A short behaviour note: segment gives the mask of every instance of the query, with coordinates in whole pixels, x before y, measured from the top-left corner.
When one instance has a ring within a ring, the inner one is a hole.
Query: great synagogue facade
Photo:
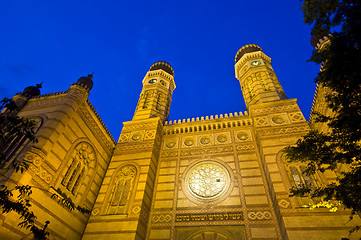
[[[305,119],[297,104],[296,99],[288,99],[271,65],[271,58],[266,55],[259,46],[251,44],[243,47],[237,52],[235,59],[235,74],[240,83],[248,111],[174,121],[167,121],[173,92],[176,87],[172,66],[165,62],[155,62],[143,78],[143,88],[132,120],[125,123],[119,138],[116,143],[87,98],[93,85],[92,76],[81,78],[66,91],[43,95],[34,87],[29,87],[13,97],[21,109],[20,116],[34,119],[38,123],[37,144],[27,144],[26,140],[19,139],[8,156],[23,158],[33,163],[25,173],[1,172],[7,185],[26,184],[34,186],[31,198],[32,208],[38,217],[37,223],[42,226],[49,219],[50,239],[92,239],[212,240],[337,239],[347,236],[355,222],[348,222],[349,211],[343,209],[333,212],[322,208],[311,210],[302,206],[314,203],[309,197],[290,197],[289,189],[307,184],[317,186],[334,181],[338,172],[327,172],[310,177],[303,174],[304,166],[288,163],[282,151],[286,147],[292,145],[312,127]],[[0,215],[0,239],[33,239],[28,231],[17,226],[19,219],[15,213]],[[83,214],[75,210],[71,211],[52,197],[53,193],[76,204],[92,210],[90,215]],[[313,108],[324,106],[323,91],[319,89]],[[355,233],[350,239],[358,239],[360,234]]]

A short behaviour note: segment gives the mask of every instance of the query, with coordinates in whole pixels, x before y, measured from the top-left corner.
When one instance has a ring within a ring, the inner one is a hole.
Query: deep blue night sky
[[[239,48],[246,44],[253,43],[259,45],[267,55],[272,58],[274,69],[288,97],[297,98],[304,115],[308,119],[315,87],[313,80],[320,68],[314,64],[306,62],[312,51],[310,43],[310,27],[304,24],[299,1],[281,0],[269,1],[265,0],[253,1],[237,0],[213,1],[209,0],[155,1],[39,1],[19,0],[15,1],[3,1],[0,6],[0,98],[9,97],[29,86],[44,81],[42,93],[64,91],[80,77],[94,72],[94,87],[90,95],[91,101],[114,137],[118,139],[123,122],[131,120],[142,88],[142,79],[152,64],[160,60],[167,61],[173,66],[177,88],[174,92],[170,115],[170,120],[205,116],[246,110],[238,81],[235,77],[234,68],[234,57]]]

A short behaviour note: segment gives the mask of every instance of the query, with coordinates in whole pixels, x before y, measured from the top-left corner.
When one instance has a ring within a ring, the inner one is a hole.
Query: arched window
[[[127,206],[129,202],[130,196],[134,187],[135,179],[137,171],[135,166],[131,165],[126,165],[117,171],[113,182],[113,186],[111,186],[111,196],[109,204],[107,214],[118,214],[125,213]]]
[[[67,169],[64,177],[60,183],[70,192],[74,195],[76,195],[89,170],[90,166],[89,166],[91,161],[94,161],[95,155],[93,148],[87,142],[82,142],[76,146],[74,151],[70,159],[71,164]]]

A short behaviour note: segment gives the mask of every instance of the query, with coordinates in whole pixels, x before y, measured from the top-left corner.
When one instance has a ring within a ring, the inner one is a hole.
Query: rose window
[[[187,172],[185,181],[188,188],[188,192],[194,197],[199,199],[211,201],[217,199],[222,196],[228,190],[230,183],[230,177],[228,172],[225,167],[217,162],[210,161],[206,161],[197,164],[194,166]]]

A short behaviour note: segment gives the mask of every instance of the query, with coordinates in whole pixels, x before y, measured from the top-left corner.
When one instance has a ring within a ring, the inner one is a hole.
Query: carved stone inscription
[[[234,212],[230,213],[224,212],[219,212],[221,213],[217,213],[197,214],[176,214],[176,222],[181,222],[200,221],[218,221],[237,220],[243,220],[243,213],[241,212]]]

